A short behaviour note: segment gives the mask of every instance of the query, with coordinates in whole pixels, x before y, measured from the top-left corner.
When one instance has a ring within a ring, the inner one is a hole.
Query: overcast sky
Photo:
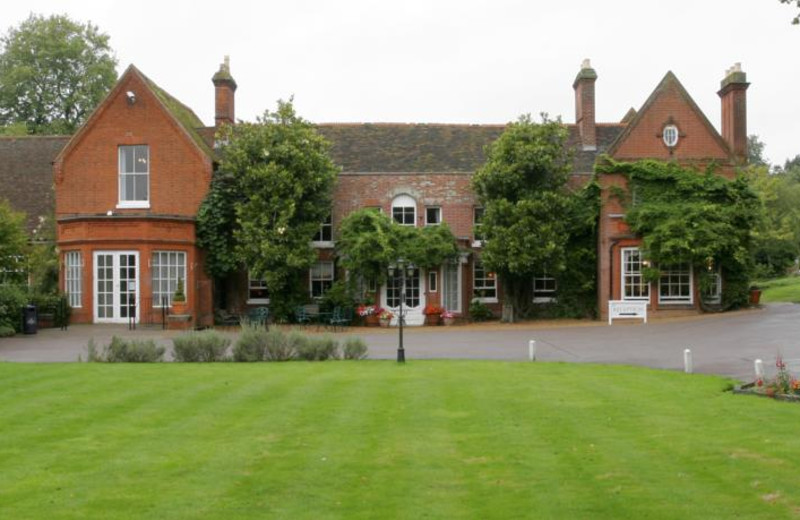
[[[299,115],[314,122],[385,122],[506,123],[523,113],[560,115],[565,122],[574,122],[573,81],[583,59],[589,57],[599,76],[596,86],[597,122],[618,122],[630,107],[639,108],[668,70],[672,70],[718,130],[720,121],[719,83],[728,67],[739,61],[751,84],[748,94],[748,134],[758,134],[766,144],[765,156],[778,165],[800,153],[800,27],[789,24],[797,9],[772,0],[687,0],[653,1],[629,0],[511,1],[360,0],[208,1],[26,0],[2,4],[3,32],[24,20],[30,12],[45,14],[64,13],[79,21],[92,21],[111,37],[121,72],[131,63],[192,109],[208,124],[213,124],[213,88],[210,78],[227,54],[237,83],[236,118],[249,120],[293,94]]]

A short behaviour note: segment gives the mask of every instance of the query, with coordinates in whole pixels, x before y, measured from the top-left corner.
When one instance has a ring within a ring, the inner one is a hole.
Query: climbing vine
[[[743,176],[730,180],[716,174],[713,165],[704,171],[684,167],[675,162],[663,162],[649,160],[627,163],[606,158],[595,167],[598,174],[623,174],[628,179],[628,191],[611,193],[621,199],[626,208],[626,220],[632,231],[642,236],[644,256],[654,265],[645,274],[651,280],[657,279],[660,274],[657,266],[662,266],[689,263],[699,280],[701,290],[708,288],[713,274],[719,270],[723,278],[722,304],[724,308],[732,308],[746,304],[751,263],[752,231],[759,218],[760,203]]]

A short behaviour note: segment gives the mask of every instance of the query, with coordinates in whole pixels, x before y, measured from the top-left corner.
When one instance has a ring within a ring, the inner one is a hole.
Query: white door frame
[[[405,325],[412,326],[423,325],[425,317],[423,312],[426,305],[427,270],[418,267],[419,273],[419,307],[410,308],[404,304],[403,308],[406,317],[405,321]],[[391,310],[395,316],[390,322],[392,326],[397,325],[399,317],[399,307],[391,307],[387,304],[388,282],[382,286],[381,295],[381,306]]]
[[[129,317],[122,318],[120,313],[121,305],[121,297],[120,285],[121,279],[119,271],[120,265],[120,257],[124,255],[134,255],[135,259],[135,276],[134,299],[135,304],[134,309],[135,313],[134,322],[138,324],[140,315],[140,279],[141,275],[140,262],[140,256],[138,251],[126,250],[104,250],[104,251],[93,251],[93,269],[92,274],[93,296],[93,319],[94,323],[129,323]],[[112,307],[114,311],[114,316],[110,318],[106,317],[100,318],[98,314],[98,305],[99,301],[98,294],[98,257],[102,255],[111,255],[113,259],[112,274]]]

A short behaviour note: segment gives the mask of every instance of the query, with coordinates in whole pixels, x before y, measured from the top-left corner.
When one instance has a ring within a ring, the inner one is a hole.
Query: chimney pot
[[[596,150],[597,146],[595,111],[595,82],[597,78],[597,74],[592,67],[589,59],[584,59],[581,65],[581,69],[578,74],[573,84],[575,95],[576,125],[578,129],[583,149],[586,150]]]
[[[224,60],[219,69],[211,79],[215,87],[215,126],[218,128],[224,124],[234,124],[235,120],[235,93],[237,85],[234,79],[230,73],[230,63],[229,56],[225,55]]]
[[[737,159],[742,162],[746,161],[748,155],[747,144],[747,128],[746,91],[749,86],[746,76],[741,67],[741,63],[737,62],[727,70],[725,76],[721,82],[721,87],[718,93],[721,99],[721,134],[724,139]]]

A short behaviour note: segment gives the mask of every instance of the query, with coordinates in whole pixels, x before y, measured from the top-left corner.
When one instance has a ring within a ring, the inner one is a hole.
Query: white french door
[[[126,323],[132,320],[138,323],[139,315],[138,311],[139,277],[139,252],[125,251],[100,251],[94,253],[94,322],[99,323]]]
[[[413,272],[412,276],[406,276],[405,299],[403,303],[403,311],[405,315],[405,325],[422,325],[424,322],[424,317],[423,310],[426,304],[425,295],[424,280],[420,269],[416,268]],[[395,326],[398,316],[401,297],[401,280],[400,276],[396,276],[387,280],[382,296],[382,305],[390,309],[395,315],[391,323]]]
[[[443,307],[447,310],[456,313],[462,313],[462,302],[461,264],[456,261],[444,263],[442,267],[442,283]]]

